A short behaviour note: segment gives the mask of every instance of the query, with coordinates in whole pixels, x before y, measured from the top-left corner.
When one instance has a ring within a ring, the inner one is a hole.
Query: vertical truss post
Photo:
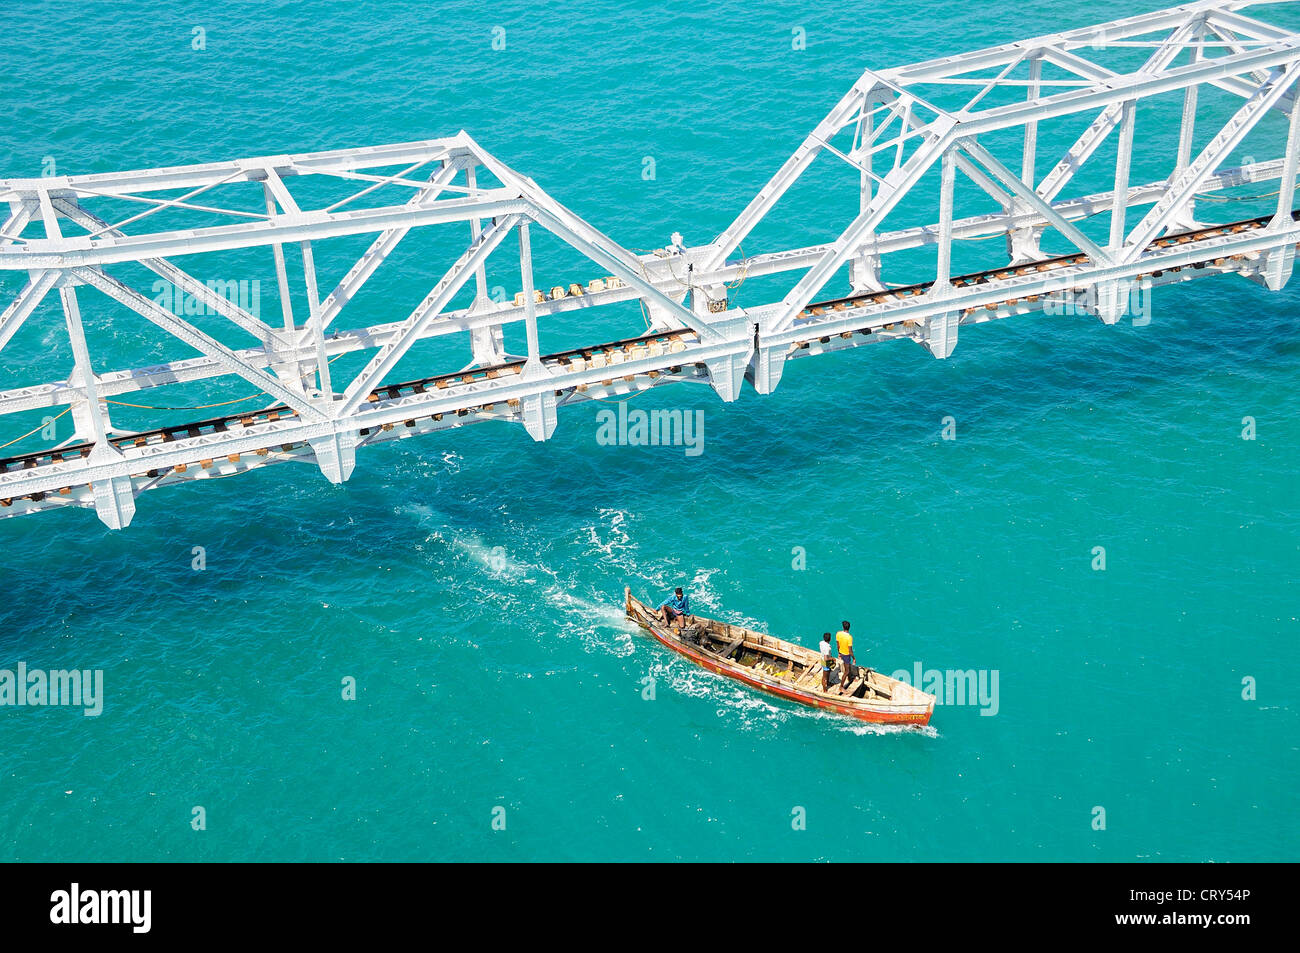
[[[527,358],[524,370],[525,379],[543,379],[549,376],[541,361],[534,293],[534,285],[529,228],[528,220],[522,220],[518,228],[521,280],[525,303],[525,326],[527,342]],[[535,441],[544,441],[552,435],[557,422],[557,404],[555,391],[548,389],[540,393],[529,395],[522,400],[522,416],[526,430]]]
[[[1199,84],[1194,83],[1188,85],[1185,90],[1175,168],[1169,179],[1171,183],[1177,179],[1190,163],[1198,102]],[[1192,230],[1198,226],[1195,220],[1195,199],[1190,199],[1178,212],[1173,224],[1174,230]],[[1191,35],[1191,64],[1195,65],[1201,58],[1202,54],[1200,44],[1204,36],[1203,31],[1199,29]]]
[[[74,358],[73,380],[82,392],[83,400],[72,408],[77,431],[94,442],[90,460],[98,463],[120,458],[121,453],[107,440],[111,427],[106,410],[100,403],[96,378],[92,367],[75,289],[66,285],[59,289]],[[130,476],[120,476],[95,481],[91,487],[95,510],[99,518],[111,529],[122,529],[130,523],[135,511],[134,493]]]
[[[940,208],[936,278],[928,293],[929,297],[941,300],[952,297],[951,270],[953,207],[957,147],[955,143],[945,150],[941,159]],[[942,359],[950,356],[956,345],[961,309],[955,309],[928,317],[925,321],[921,343],[934,357]]]
[[[864,94],[856,135],[858,150],[858,160],[861,164],[859,191],[859,214],[865,212],[870,205],[873,195],[873,156],[871,146],[873,126],[871,111],[876,99],[868,93]],[[852,290],[856,293],[865,293],[885,290],[880,278],[880,257],[874,246],[874,231],[867,234],[854,258],[850,262],[850,281]]]
[[[321,408],[328,417],[335,417],[336,407],[323,332],[324,326],[311,242],[305,241],[301,243],[309,311],[308,325],[315,351],[315,374],[318,386]],[[335,484],[341,484],[349,479],[355,467],[355,452],[360,440],[359,432],[345,428],[308,442],[319,468],[328,481]],[[286,313],[286,332],[293,334],[292,317]],[[281,278],[282,296],[287,292],[287,276]],[[276,245],[278,267],[283,261],[280,245]],[[304,372],[310,374],[312,369],[307,367]],[[278,274],[285,276],[282,266]]]
[[[941,161],[939,208],[940,217],[937,250],[937,263],[935,280],[930,293],[937,297],[946,297],[950,289],[952,246],[953,203],[955,179],[955,157],[956,147],[954,144],[944,151]]]
[[[1293,220],[1293,211],[1297,178],[1297,170],[1300,163],[1300,90],[1294,98],[1289,117],[1289,128],[1287,146],[1279,188],[1277,208],[1273,219],[1270,224],[1274,227],[1290,226]]]
[[[1136,100],[1126,98],[1120,107],[1120,131],[1117,154],[1107,250],[1113,257],[1124,247],[1133,144],[1135,135],[1135,120]],[[1094,310],[1103,323],[1110,325],[1117,323],[1122,315],[1127,312],[1133,285],[1130,279],[1101,282],[1096,286]]]
[[[282,243],[276,241],[272,246],[277,278],[277,284],[283,317],[286,341],[294,341],[296,328],[292,308],[285,256]],[[296,359],[289,354],[283,362],[273,366],[273,370],[285,381],[298,389],[303,390],[302,374]],[[268,216],[275,216],[277,212],[277,204],[268,179],[263,185],[265,203]]]
[[[330,379],[329,362],[325,345],[316,270],[314,264],[314,255],[310,241],[303,241],[300,245],[303,260],[304,274],[309,310],[309,325],[315,350],[315,372],[320,399],[327,407],[333,401],[332,384]],[[311,373],[312,368],[306,368],[307,373]]]
[[[1012,229],[1007,236],[1008,257],[1013,265],[1042,258],[1039,240],[1041,229],[1030,226]],[[1035,119],[1025,123],[1022,158],[1022,180],[1032,188],[1035,182],[1038,124]],[[1027,99],[1032,102],[1039,98],[1042,66],[1042,54],[1034,54],[1029,61],[1030,72]],[[1023,200],[1013,195],[1010,210],[1014,217],[1029,212],[1029,207]]]
[[[75,289],[66,285],[60,288],[60,296],[65,318],[65,323],[74,357],[74,368],[70,379],[83,394],[83,401],[74,407],[73,412],[78,437],[94,442],[94,454],[114,453],[114,449],[107,439],[112,427],[102,406],[98,394],[97,381],[92,368]]]
[[[71,347],[75,359],[71,381],[82,391],[83,401],[73,405],[72,413],[78,434],[94,441],[89,460],[99,463],[120,459],[121,454],[108,440],[111,425],[105,408],[101,406],[96,378],[92,366],[75,288],[67,283],[67,276],[59,290]],[[130,475],[96,479],[91,486],[92,497],[97,516],[111,529],[122,529],[130,523],[135,511],[134,493]],[[41,191],[40,206],[47,238],[59,240],[62,234],[48,191]]]
[[[1277,208],[1274,216],[1270,223],[1272,229],[1290,228],[1294,221],[1293,213],[1297,175],[1297,168],[1300,163],[1300,89],[1293,100],[1289,116],[1289,127],[1286,152],[1280,181]],[[1293,270],[1296,249],[1294,244],[1289,243],[1264,256],[1262,271],[1263,284],[1271,290],[1281,290],[1288,282]]]
[[[502,326],[497,324],[473,329],[470,333],[472,360],[477,365],[488,366],[502,363],[505,359],[504,334]],[[481,261],[475,269],[475,297],[470,313],[480,313],[492,307],[486,280],[486,264]],[[477,189],[476,163],[471,162],[466,169],[466,179],[470,195]],[[482,235],[482,220],[473,216],[469,221],[471,243],[477,242]]]
[[[1128,204],[1128,195],[1135,127],[1135,100],[1130,99],[1124,101],[1121,108],[1121,124],[1116,163],[1108,248],[1112,255],[1122,247],[1126,233],[1125,229]]]
[[[487,300],[488,294],[485,263],[480,262],[475,268],[476,303],[481,304]],[[477,242],[481,236],[482,230],[482,220],[476,216],[470,218],[469,223],[471,238],[471,243]],[[466,167],[467,186],[471,195],[477,190],[476,172],[477,166],[472,163]]]
[[[529,225],[528,221],[521,221],[518,230],[518,239],[520,255],[521,282],[524,296],[525,324],[527,343],[527,368],[531,373],[541,369],[539,337],[537,323]]]

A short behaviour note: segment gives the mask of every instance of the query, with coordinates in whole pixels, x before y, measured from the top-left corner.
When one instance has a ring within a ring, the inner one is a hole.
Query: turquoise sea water
[[[67,709],[0,709],[0,858],[23,860],[805,859],[1294,860],[1297,852],[1297,630],[1300,284],[1276,294],[1229,276],[1156,290],[1150,326],[1031,316],[965,329],[953,358],[940,363],[907,342],[789,364],[777,393],[722,405],[707,388],[671,387],[632,405],[704,411],[706,452],[598,445],[595,404],[566,409],[552,441],[535,445],[520,428],[489,425],[363,450],[350,483],[332,487],[313,468],[289,466],[142,495],[132,527],[114,534],[81,510],[0,522],[0,667],[103,668],[108,699],[98,719]],[[9,77],[0,88],[0,175],[107,171],[471,133],[482,145],[629,248],[712,239],[867,66],[891,66],[1149,9],[1112,0],[1034,4],[1008,2],[861,3],[817,11],[796,3],[526,4],[152,3],[5,5],[0,19]],[[940,706],[926,731],[871,728],[767,699],[684,664],[621,619],[622,586],[655,595],[682,582],[700,610],[809,644],[848,617],[871,665],[997,671],[999,711]],[[124,366],[164,358],[139,328],[90,310],[86,323],[108,362]],[[442,271],[414,258],[383,280],[351,323],[400,318],[384,295],[422,295]],[[9,349],[38,366],[60,347],[58,312],[44,309]],[[752,252],[815,240],[810,225],[756,235]],[[594,343],[612,335],[576,320],[547,332],[556,343]],[[1173,141],[1177,109],[1141,118],[1140,135]],[[1269,212],[1267,201],[1201,209],[1208,222]],[[997,248],[960,249],[957,267],[997,264]],[[1270,117],[1266,141],[1258,155],[1277,155],[1286,124]],[[1168,174],[1139,160],[1135,183]],[[831,221],[815,193],[798,207]],[[957,441],[939,439],[944,416],[956,418]],[[190,829],[193,806],[206,808],[207,831]],[[341,699],[343,677],[357,679],[358,700]],[[1240,439],[1244,416],[1256,418],[1258,439]],[[1106,547],[1106,571],[1092,571],[1093,547]],[[193,546],[205,547],[207,569],[191,569]],[[5,388],[25,370],[6,365]]]

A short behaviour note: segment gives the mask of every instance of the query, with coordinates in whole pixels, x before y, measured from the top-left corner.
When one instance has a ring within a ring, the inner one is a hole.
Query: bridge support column
[[[733,402],[738,398],[750,359],[750,353],[730,355],[705,362],[713,388],[724,402]]]
[[[760,347],[756,349],[751,362],[748,375],[757,393],[765,395],[773,393],[781,378],[789,350],[788,346],[774,347]]]
[[[527,397],[521,401],[523,421],[528,434],[537,442],[545,441],[552,436],[557,422],[557,399],[553,389]]]
[[[1097,316],[1104,324],[1114,325],[1125,315],[1130,313],[1130,304],[1135,287],[1135,282],[1129,278],[1098,284],[1089,296],[1091,300],[1086,309]]]
[[[308,441],[316,457],[317,463],[325,477],[332,483],[339,484],[350,478],[355,464],[355,451],[360,436],[355,432],[336,433]]]
[[[110,529],[122,529],[130,524],[136,509],[133,485],[130,477],[113,477],[93,482],[91,487],[96,515]]]
[[[724,334],[729,341],[744,342],[748,345],[741,351],[705,361],[711,385],[724,402],[732,402],[739,397],[742,385],[754,351],[754,341],[757,335],[756,326],[742,310],[732,312],[738,316],[711,323],[712,327]]]
[[[1294,244],[1289,243],[1281,247],[1271,250],[1261,256],[1258,282],[1272,291],[1280,291],[1287,285],[1292,273],[1297,249]]]
[[[962,311],[952,311],[930,316],[926,319],[924,327],[918,340],[936,359],[946,359],[951,355],[957,342],[959,325]]]

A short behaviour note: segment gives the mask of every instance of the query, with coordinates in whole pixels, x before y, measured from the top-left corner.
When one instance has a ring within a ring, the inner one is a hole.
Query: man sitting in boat
[[[676,587],[674,596],[664,601],[658,608],[658,614],[663,622],[671,626],[677,626],[690,619],[691,614],[688,597],[684,595],[682,587]]]
[[[842,670],[839,688],[840,695],[845,694],[845,688],[852,682],[855,665],[853,650],[853,640],[849,631],[850,627],[849,621],[845,620],[842,624],[842,630],[836,634],[836,641]]]

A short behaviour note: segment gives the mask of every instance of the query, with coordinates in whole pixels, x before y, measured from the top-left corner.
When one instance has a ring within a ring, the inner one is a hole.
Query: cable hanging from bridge
[[[667,246],[643,254],[618,244],[478,145],[469,135],[298,155],[274,155],[127,172],[0,180],[9,211],[0,224],[0,268],[26,280],[0,307],[2,348],[49,294],[58,291],[70,343],[83,369],[101,364],[78,318],[77,294],[103,293],[203,355],[109,373],[78,388],[66,378],[0,391],[0,414],[42,415],[72,402],[76,447],[52,439],[43,451],[3,456],[49,424],[0,445],[0,518],[71,507],[90,507],[111,529],[128,525],[143,491],[291,460],[313,463],[332,484],[350,479],[360,447],[492,421],[521,425],[533,441],[551,440],[561,408],[589,400],[618,404],[668,382],[705,383],[725,402],[776,391],[788,362],[882,342],[911,341],[939,360],[948,358],[967,329],[991,320],[1036,313],[1090,315],[1109,327],[1132,312],[1133,288],[1232,274],[1277,292],[1289,283],[1300,243],[1300,212],[1293,210],[1300,135],[1300,33],[1246,16],[1260,0],[1186,0],[1179,7],[885,70],[868,69],[714,241],[690,246],[675,232]],[[436,230],[464,249],[410,314],[375,325],[368,309],[352,305],[371,275],[410,268],[411,258],[394,252],[409,232]],[[169,261],[272,246],[286,330],[207,283]],[[126,262],[144,266],[251,334],[260,345],[238,351],[106,269]],[[798,198],[794,231],[779,228],[772,209],[790,210],[796,181],[852,125],[859,173],[836,194],[818,180],[815,210]],[[542,290],[533,280],[532,233],[560,240],[609,277]],[[267,214],[195,226],[190,198],[218,185],[267,203]],[[546,354],[539,341],[539,321],[602,327],[611,316],[629,336]],[[1137,108],[1157,96],[1181,113],[1177,151],[1133,130]],[[322,301],[313,246],[355,236],[375,236],[359,255],[329,253],[329,266],[352,264]],[[518,228],[518,271],[507,271],[530,288],[508,302],[488,295],[488,271],[503,267],[502,241]],[[373,182],[341,203],[318,208],[303,175]],[[952,184],[961,170],[996,201],[957,218]],[[127,435],[107,419],[120,406],[179,423]],[[454,331],[470,349],[450,373],[437,373],[448,354],[418,343]],[[929,102],[931,87],[954,99],[965,95],[944,85],[984,87],[962,110],[947,110]],[[1154,50],[1143,65],[1088,52],[1141,45]],[[230,390],[261,385],[257,394],[215,401],[221,390],[190,390],[200,381],[218,379]],[[200,405],[164,406],[130,402],[169,385],[159,396],[196,396]],[[304,278],[292,288],[282,248],[301,244]],[[933,209],[933,172],[939,172],[938,221],[918,221],[914,198]],[[506,336],[520,325],[528,337],[527,357],[506,353]],[[319,334],[359,313],[365,325],[323,342]],[[806,247],[786,247],[806,229],[819,237],[828,225],[836,238]],[[326,384],[327,368],[346,352],[347,385]],[[315,319],[297,328],[291,300],[302,292]],[[126,200],[159,207],[122,220],[114,203]],[[1115,183],[1107,191],[1063,199],[1093,181]],[[1053,170],[1036,182],[1035,162],[1050,147]],[[1133,169],[1164,169],[1156,181],[1131,182]],[[923,263],[928,273],[909,285],[892,282]],[[1198,90],[1233,101],[1198,109]],[[406,180],[409,171],[437,162],[427,181]],[[1200,202],[1250,206],[1219,215]],[[398,187],[415,190],[404,205],[388,199]],[[60,218],[91,236],[63,237]],[[474,304],[454,307],[472,278]],[[629,305],[637,301],[646,329],[639,333]],[[388,382],[419,357],[410,380]],[[91,429],[120,452],[93,447]],[[1289,132],[1270,124],[1277,113],[1289,118]],[[1206,226],[1196,213],[1235,221]],[[46,235],[23,237],[34,218]],[[847,265],[852,289],[837,295]],[[1118,129],[1116,149],[1097,148]],[[395,187],[366,202],[378,183]],[[479,184],[480,168],[500,185]]]
[[[42,424],[27,433],[20,436],[0,445],[0,449],[6,448],[27,438],[43,430],[56,420],[70,412],[70,411],[82,401],[78,401],[68,406],[64,411],[54,417],[45,419]]]

